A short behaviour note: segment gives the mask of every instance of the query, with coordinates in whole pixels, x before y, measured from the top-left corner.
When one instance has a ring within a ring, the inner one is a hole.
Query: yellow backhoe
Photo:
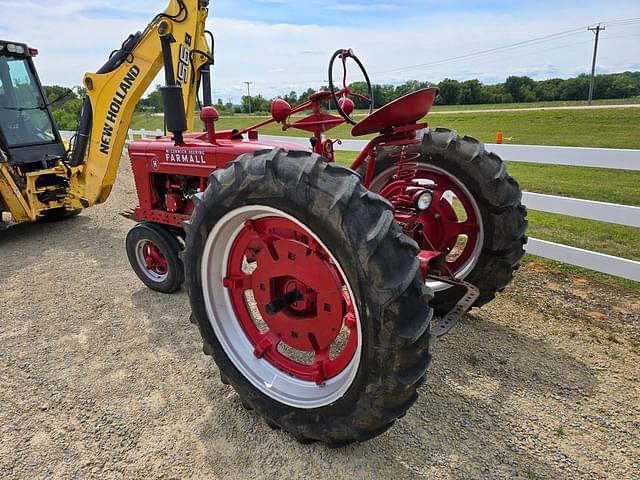
[[[203,85],[204,105],[211,104],[210,67],[213,62],[211,47],[205,27],[208,11],[208,0],[171,0],[167,9],[153,18],[144,31],[131,35],[97,72],[84,75],[83,84],[87,91],[77,133],[71,143],[71,148],[66,148],[54,121],[33,62],[37,51],[22,43],[0,41],[0,214],[8,212],[13,222],[33,222],[43,218],[59,219],[76,214],[83,209],[105,201],[111,192],[134,110],[139,100],[164,65],[172,78],[163,93],[174,109],[183,109],[176,117],[186,119],[185,130],[191,131],[198,87]]]

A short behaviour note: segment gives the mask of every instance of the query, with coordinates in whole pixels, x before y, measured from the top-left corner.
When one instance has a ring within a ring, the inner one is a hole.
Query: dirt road
[[[568,279],[531,265],[521,270],[514,286],[492,304],[469,315],[453,333],[435,346],[433,367],[416,406],[387,433],[368,443],[332,451],[321,445],[299,445],[286,433],[271,430],[254,413],[245,411],[231,389],[221,384],[215,365],[202,354],[198,332],[190,325],[187,295],[164,296],[145,289],[129,268],[122,243],[131,224],[116,213],[136,203],[130,171],[125,163],[112,200],[66,223],[17,226],[0,233],[0,477],[13,479],[76,478],[391,478],[395,480],[415,478],[640,478],[640,295],[601,287],[582,279]]]

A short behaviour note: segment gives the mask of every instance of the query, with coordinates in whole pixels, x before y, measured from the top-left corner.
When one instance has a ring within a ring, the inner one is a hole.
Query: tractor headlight
[[[419,211],[424,211],[430,208],[433,201],[433,194],[429,191],[425,191],[417,197],[416,206]]]

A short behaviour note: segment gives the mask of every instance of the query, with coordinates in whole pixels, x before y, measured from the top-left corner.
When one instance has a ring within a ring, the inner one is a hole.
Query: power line
[[[372,74],[378,74],[391,73],[433,66],[476,57],[483,56],[500,51],[505,50],[524,47],[544,43],[580,33],[584,27],[579,28],[553,34],[507,45],[479,51],[426,63],[401,67],[384,71],[374,72]]]
[[[435,66],[483,57],[492,54],[514,49],[524,48],[550,42],[582,33],[589,26],[584,26],[543,36],[506,45],[489,49],[473,52],[466,54],[421,64],[407,66],[381,71],[372,72],[372,75],[380,75],[390,73],[398,73],[410,70],[416,70],[428,67]],[[606,23],[608,27],[614,26],[621,27],[640,23],[640,17],[614,20],[601,23]],[[324,80],[314,79],[309,79],[292,82],[287,82],[288,86],[313,84],[314,83],[321,84]],[[272,86],[270,82],[259,81],[257,82],[247,82]],[[621,38],[624,36],[608,37],[609,38]],[[589,43],[587,42],[578,42],[581,43]],[[570,45],[577,45],[577,43]]]
[[[591,44],[592,40],[583,41],[570,43],[552,47],[527,53],[527,56],[532,56],[552,51],[554,51],[579,45]],[[492,63],[499,62],[516,58],[522,58],[522,54],[518,55],[512,55],[505,57],[499,57],[486,60],[478,61],[465,65],[469,66],[484,65]],[[634,37],[640,37],[640,33],[638,34],[633,34],[612,36],[608,36],[607,39],[609,40]],[[520,68],[528,68],[524,66]]]
[[[543,43],[578,34],[584,31],[587,26],[577,28],[543,36],[499,47],[479,51],[426,63],[396,68],[384,71],[373,72],[372,74],[381,74],[398,72],[445,64],[477,57],[485,56],[499,51],[526,47]],[[625,26],[640,23],[640,17],[634,18],[615,20],[611,22],[605,22],[610,26]]]

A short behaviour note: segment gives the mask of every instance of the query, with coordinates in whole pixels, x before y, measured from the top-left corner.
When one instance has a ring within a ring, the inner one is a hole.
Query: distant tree
[[[515,102],[529,102],[537,100],[533,91],[535,85],[535,81],[527,76],[511,76],[506,79],[504,86],[505,91],[512,97]]]
[[[461,87],[460,83],[458,81],[451,79],[446,79],[439,83],[440,95],[443,103],[447,105],[455,105],[460,103]]]
[[[63,106],[67,102],[78,98],[78,96],[74,90],[67,87],[56,85],[51,86],[43,86],[44,91],[47,98],[47,102],[56,102],[52,106],[57,108]]]
[[[482,85],[479,80],[475,79],[473,80],[468,80],[462,83],[460,87],[460,104],[479,104],[483,102],[482,93]]]
[[[309,88],[299,96],[298,101],[299,104],[304,103],[308,101],[310,96],[314,94],[316,90],[312,88]]]
[[[586,100],[588,96],[589,86],[590,81],[588,75],[584,74],[574,78],[563,81],[558,100]]]
[[[292,107],[293,106],[297,105],[299,101],[298,98],[296,91],[292,91],[288,94],[283,96],[282,99],[289,103]]]
[[[164,104],[160,88],[161,88],[161,85],[157,85],[155,90],[149,94],[147,98],[148,104],[154,111],[156,113],[164,113]]]
[[[368,87],[366,82],[355,82],[351,84],[350,83],[349,88],[356,93],[363,96],[368,96]],[[364,109],[369,107],[368,103],[364,100],[356,97],[352,97],[353,102],[354,101],[356,109]],[[383,104],[376,99],[378,107]],[[375,98],[375,92],[374,95]]]
[[[72,100],[65,102],[64,106],[53,110],[53,116],[57,126],[61,130],[75,130],[77,127],[82,107],[82,100],[75,98]]]
[[[263,112],[268,112],[270,109],[270,101],[266,99],[261,95],[254,95],[250,97],[248,96],[242,96],[242,113],[248,113],[251,111],[252,113]],[[251,109],[248,107],[251,103]]]
[[[537,82],[536,83],[533,89],[533,93],[537,101],[552,101],[557,100],[560,96],[560,94],[564,80],[562,79],[557,78]]]
[[[410,80],[394,88],[394,95],[392,99],[394,100],[412,92],[425,88],[431,87],[434,85],[429,82],[413,80]]]

